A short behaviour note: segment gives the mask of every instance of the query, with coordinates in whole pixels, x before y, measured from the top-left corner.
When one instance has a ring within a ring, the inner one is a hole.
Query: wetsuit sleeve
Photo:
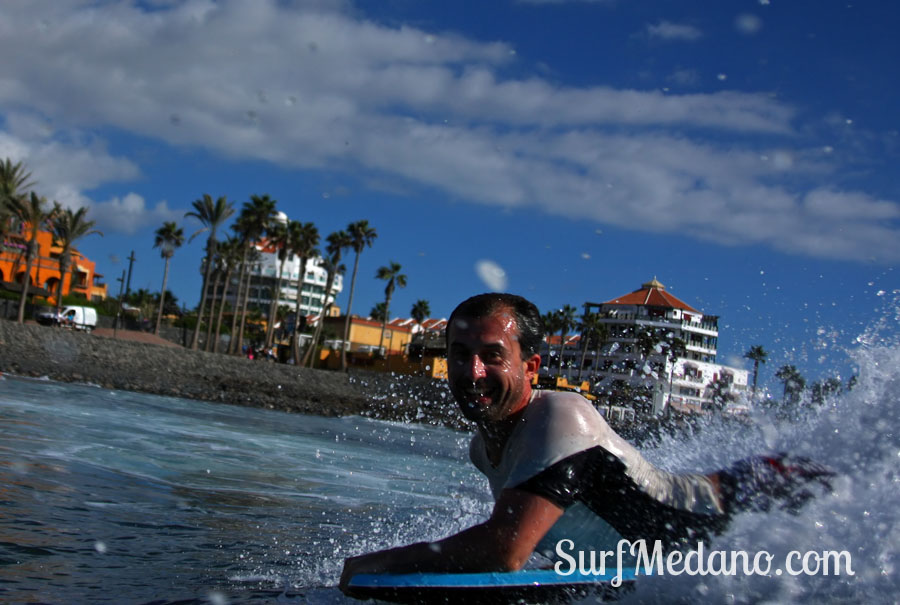
[[[590,464],[595,450],[587,450],[572,455],[550,466],[536,475],[517,485],[513,488],[532,493],[546,498],[561,508],[566,509],[578,500],[585,485],[584,479],[587,468]]]

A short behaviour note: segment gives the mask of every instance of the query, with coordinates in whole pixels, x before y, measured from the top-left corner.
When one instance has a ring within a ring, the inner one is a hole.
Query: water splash
[[[826,463],[839,473],[831,492],[811,501],[796,515],[781,511],[737,515],[727,532],[713,540],[711,547],[720,551],[770,552],[774,557],[772,576],[663,576],[639,581],[636,591],[626,598],[626,603],[673,602],[727,602],[731,603],[784,602],[891,602],[900,591],[900,582],[896,573],[900,540],[900,472],[900,434],[900,381],[895,370],[900,367],[900,347],[893,336],[887,337],[876,325],[862,336],[859,348],[851,353],[860,376],[853,389],[831,397],[821,406],[809,405],[789,421],[764,412],[755,414],[753,426],[739,432],[721,422],[709,421],[694,435],[684,438],[662,436],[644,452],[658,464],[674,470],[719,468],[743,456],[766,451],[789,451]],[[850,554],[854,575],[806,575],[774,574],[792,551],[809,552],[845,551]]]

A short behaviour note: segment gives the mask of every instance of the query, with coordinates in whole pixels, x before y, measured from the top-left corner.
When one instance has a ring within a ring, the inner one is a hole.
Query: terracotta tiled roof
[[[545,337],[545,341],[552,346],[559,346],[561,341],[561,335],[557,333]],[[573,334],[568,334],[566,340],[566,346],[571,346],[578,343],[581,337],[577,332]]]
[[[655,279],[643,284],[641,288],[628,294],[613,299],[602,304],[617,305],[639,305],[680,309],[696,313],[700,312],[681,300],[665,291],[665,286]]]
[[[446,329],[447,325],[447,319],[443,318],[438,319],[434,318],[431,318],[424,320],[422,324],[425,329],[431,331],[440,331]]]
[[[424,320],[421,325],[425,329],[429,331],[439,331],[446,328],[447,320],[442,318],[440,319],[430,318]],[[402,318],[398,317],[393,319],[388,322],[389,326],[412,328],[418,325],[414,319],[410,318]]]

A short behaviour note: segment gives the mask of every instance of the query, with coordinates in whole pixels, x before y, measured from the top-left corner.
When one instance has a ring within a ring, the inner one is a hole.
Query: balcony
[[[687,374],[689,375],[675,375],[673,380],[678,380],[692,383],[697,384],[703,384],[704,380],[702,376]]]

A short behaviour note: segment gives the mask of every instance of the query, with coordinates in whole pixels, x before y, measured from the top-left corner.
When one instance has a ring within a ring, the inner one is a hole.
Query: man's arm
[[[341,590],[347,592],[347,584],[352,576],[361,573],[465,572],[490,571],[508,571],[520,569],[529,558],[537,544],[563,513],[563,509],[544,497],[521,490],[507,489],[500,493],[489,520],[436,542],[415,544],[349,558],[345,562],[340,584]]]

